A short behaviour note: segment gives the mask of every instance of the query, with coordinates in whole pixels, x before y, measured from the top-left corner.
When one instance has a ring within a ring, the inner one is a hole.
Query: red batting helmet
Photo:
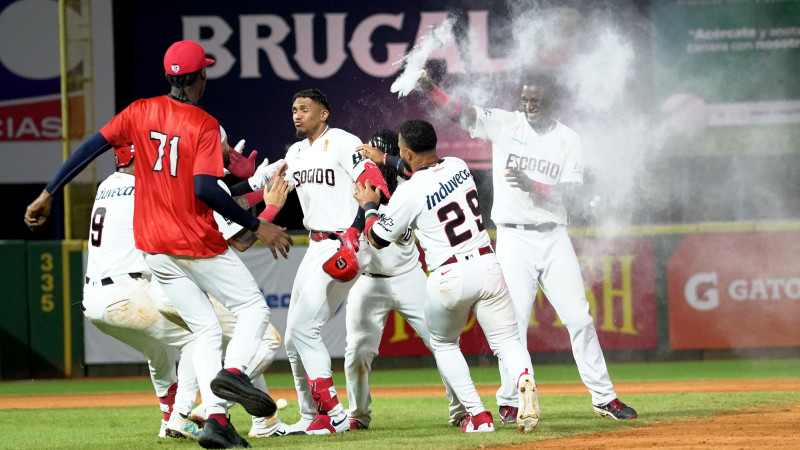
[[[116,165],[116,167],[125,167],[131,164],[133,160],[135,151],[132,145],[126,145],[114,149]]]
[[[356,252],[352,245],[349,241],[334,233],[330,233],[329,236],[332,239],[338,239],[340,243],[339,250],[323,264],[323,270],[333,278],[341,282],[347,282],[353,280],[359,273],[360,269]]]

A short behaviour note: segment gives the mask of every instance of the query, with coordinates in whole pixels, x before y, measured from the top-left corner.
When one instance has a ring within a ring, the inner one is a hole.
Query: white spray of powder
[[[449,19],[444,21],[441,25],[432,28],[430,33],[420,37],[418,44],[400,60],[393,63],[396,65],[404,65],[404,70],[389,88],[392,93],[398,93],[398,97],[404,97],[414,90],[419,79],[423,74],[426,62],[431,54],[439,48],[450,43],[453,37],[452,30],[452,20]]]

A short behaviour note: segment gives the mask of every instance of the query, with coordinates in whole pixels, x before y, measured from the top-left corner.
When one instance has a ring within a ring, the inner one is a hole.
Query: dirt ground
[[[528,446],[508,447],[513,449],[528,448],[597,449],[613,447],[620,448],[721,448],[726,449],[757,448],[800,448],[800,404],[786,405],[746,411],[741,413],[721,415],[706,419],[667,424],[655,424],[647,427],[609,433],[585,435],[568,438],[540,441]],[[711,381],[616,383],[614,388],[621,396],[635,394],[735,392],[786,391],[800,391],[800,380],[749,380],[745,382],[738,381]],[[157,405],[157,399],[153,394],[88,394],[25,396],[0,396],[0,409],[72,408],[77,407],[107,407]],[[427,396],[443,394],[443,387],[396,387],[392,388],[372,388],[372,394],[377,397]],[[580,384],[545,384],[539,386],[539,395],[574,394],[585,394],[585,387]],[[293,389],[270,389],[273,398],[294,399],[296,394]],[[477,389],[481,395],[493,395],[497,388],[492,386],[482,386]]]

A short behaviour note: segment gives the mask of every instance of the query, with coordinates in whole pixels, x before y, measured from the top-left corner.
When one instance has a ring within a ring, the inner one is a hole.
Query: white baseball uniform
[[[361,247],[370,256],[363,259],[370,261],[362,268],[362,275],[349,292],[346,321],[347,337],[344,360],[349,407],[348,411],[349,417],[368,427],[371,420],[369,381],[372,361],[378,354],[381,337],[389,312],[394,309],[416,332],[431,352],[430,335],[424,317],[426,275],[421,266],[413,232],[410,228],[392,245],[379,251],[369,245],[366,236],[362,236]],[[455,424],[467,411],[458,400],[449,384],[443,379],[450,405],[449,418]],[[378,211],[384,211],[386,207],[382,205]],[[398,177],[398,181],[401,185],[403,180]]]
[[[285,335],[285,346],[295,380],[302,420],[307,421],[313,420],[318,414],[308,380],[330,379],[332,375],[330,356],[320,336],[320,329],[333,315],[347,297],[348,292],[358,278],[345,283],[335,280],[322,270],[323,263],[339,250],[339,241],[329,239],[315,240],[316,233],[343,231],[349,228],[359,208],[357,201],[353,198],[355,181],[363,171],[366,160],[355,149],[362,141],[357,137],[341,129],[327,128],[310,146],[307,138],[292,145],[287,152],[285,160],[288,165],[286,177],[290,184],[296,189],[304,215],[303,224],[313,234],[308,249],[298,269],[291,296]],[[333,385],[328,389],[331,398],[337,395]],[[339,415],[340,411],[337,404],[336,411],[330,410],[331,415]]]
[[[165,396],[169,387],[180,380],[173,410],[186,414],[191,410],[196,396],[197,384],[192,361],[194,338],[189,332],[169,321],[159,313],[149,293],[150,275],[141,251],[135,248],[133,233],[134,193],[134,175],[118,172],[113,174],[100,184],[93,207],[83,301],[84,315],[96,326],[105,333],[138,350],[147,358],[154,387],[159,398]],[[181,360],[176,374],[177,356],[174,349],[181,350]]]
[[[461,159],[449,157],[439,160],[435,166],[416,171],[409,181],[398,187],[387,206],[384,216],[371,229],[377,238],[388,243],[399,240],[410,226],[414,229],[424,251],[427,265],[431,272],[427,281],[425,314],[435,358],[441,374],[450,384],[458,397],[472,417],[486,410],[471,380],[468,367],[459,347],[459,337],[472,308],[493,352],[507,362],[508,376],[517,378],[526,373],[533,374],[530,356],[519,339],[514,312],[497,259],[492,251],[490,239],[482,222],[476,186],[467,165]]]
[[[526,344],[528,324],[537,291],[540,286],[569,332],[573,353],[581,378],[589,390],[595,405],[603,405],[616,398],[586,299],[580,267],[567,232],[567,211],[562,207],[554,211],[534,202],[528,193],[509,185],[505,178],[507,169],[521,169],[533,180],[548,185],[569,182],[583,183],[582,150],[578,133],[558,121],[550,132],[539,135],[528,122],[524,113],[476,107],[476,124],[470,131],[472,136],[491,140],[493,155],[493,176],[494,200],[491,216],[497,227],[497,255],[516,311],[521,340]],[[502,385],[497,394],[498,405],[514,405],[516,391],[512,382],[501,370]]]

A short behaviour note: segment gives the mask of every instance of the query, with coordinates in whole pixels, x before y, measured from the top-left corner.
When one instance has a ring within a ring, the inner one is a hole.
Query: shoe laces
[[[618,399],[614,399],[605,406],[609,409],[613,409],[615,411],[620,411],[628,407],[627,406],[627,405],[622,402]]]

